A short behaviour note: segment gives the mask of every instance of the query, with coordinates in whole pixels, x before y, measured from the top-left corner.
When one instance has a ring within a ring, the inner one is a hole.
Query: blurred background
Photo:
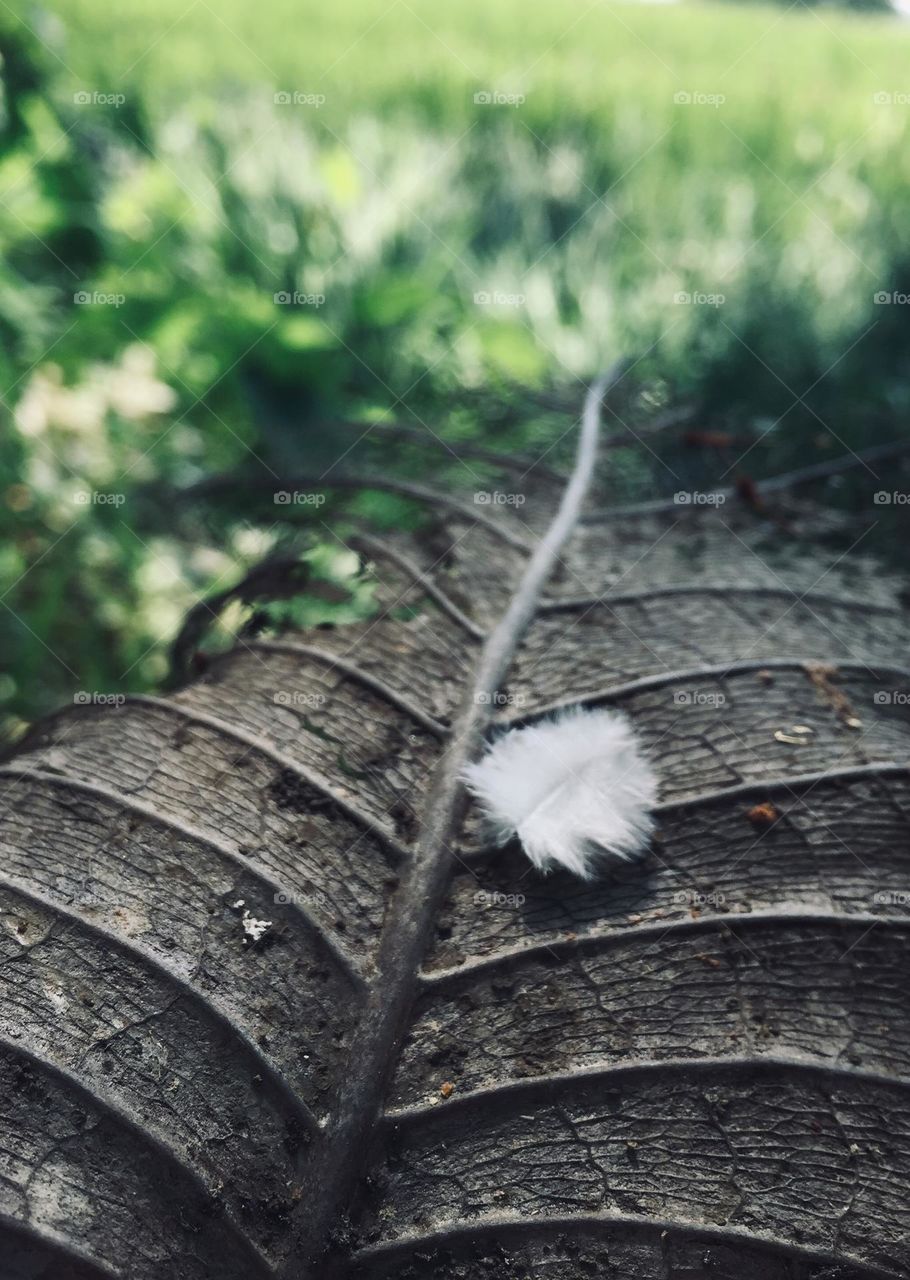
[[[890,5],[639,4],[576,0],[463,0],[447,7],[424,0],[258,0],[67,0],[66,5],[0,9],[0,333],[0,722],[12,739],[36,716],[73,697],[155,688],[174,677],[172,643],[200,599],[217,646],[239,627],[329,622],[370,612],[370,581],[338,532],[364,516],[398,526],[420,516],[406,496],[332,489],[345,473],[392,470],[406,478],[454,485],[477,446],[557,466],[569,451],[586,380],[621,351],[635,356],[630,392],[610,431],[660,432],[653,454],[674,464],[640,471],[639,453],[616,447],[609,457],[617,501],[674,491],[679,475],[743,487],[762,477],[908,438],[910,307],[910,24]],[[824,497],[865,514],[866,547],[900,559],[906,531],[899,459],[832,478]],[[298,567],[294,592],[231,593],[262,557],[286,558]],[[299,475],[313,478],[313,502],[282,506],[273,496]],[[431,477],[419,437],[436,445]]]

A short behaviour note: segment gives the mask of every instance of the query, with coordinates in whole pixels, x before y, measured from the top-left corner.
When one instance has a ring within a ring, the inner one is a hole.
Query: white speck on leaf
[[[244,934],[244,943],[258,943],[272,925],[272,921],[254,918],[249,911],[245,910],[241,921]]]

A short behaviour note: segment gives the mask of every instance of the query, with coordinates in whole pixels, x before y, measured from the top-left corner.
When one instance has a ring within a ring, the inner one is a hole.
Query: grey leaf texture
[[[618,364],[586,397],[575,468],[562,489],[548,470],[505,473],[503,501],[447,492],[434,513],[446,536],[393,533],[362,540],[383,607],[367,622],[239,644],[200,679],[170,695],[72,707],[39,724],[0,769],[0,1255],[3,1280],[417,1280],[627,1280],[847,1280],[910,1276],[910,785],[910,671],[901,665],[908,622],[894,580],[860,555],[831,549],[833,515],[780,489],[761,513],[732,497],[605,511],[597,446],[601,400],[625,374]],[[459,780],[491,731],[574,706],[617,708],[629,717],[660,779],[657,831],[646,857],[593,881],[534,872],[515,844],[494,849]],[[409,486],[416,501],[434,502],[431,486]]]

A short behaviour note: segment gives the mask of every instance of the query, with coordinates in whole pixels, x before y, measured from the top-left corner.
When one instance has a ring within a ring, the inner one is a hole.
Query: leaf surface
[[[366,622],[239,645],[202,679],[166,698],[134,697],[115,710],[88,702],[40,724],[4,768],[0,859],[0,1075],[7,1105],[0,1151],[0,1240],[10,1279],[341,1277],[567,1278],[594,1276],[838,1279],[908,1275],[910,878],[907,700],[876,696],[910,685],[901,661],[907,618],[887,577],[823,545],[832,520],[805,502],[771,521],[744,506],[659,504],[602,518],[594,461],[600,384],[587,400],[575,469],[565,487],[528,476],[521,505],[446,494],[434,534],[390,535],[368,546],[383,612]],[[534,874],[516,848],[493,851],[457,780],[490,728],[577,703],[618,707],[631,717],[660,776],[659,832],[648,859],[595,883]],[[760,804],[778,816],[760,825],[749,813]]]

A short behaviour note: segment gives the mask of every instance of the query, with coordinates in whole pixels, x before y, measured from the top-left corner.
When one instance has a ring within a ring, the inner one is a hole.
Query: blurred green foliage
[[[194,600],[232,586],[261,556],[303,547],[323,584],[349,583],[353,611],[369,608],[353,556],[327,532],[332,506],[287,511],[236,488],[221,502],[176,497],[215,473],[317,474],[360,458],[384,466],[382,437],[352,449],[363,425],[382,419],[430,427],[450,445],[490,438],[499,450],[548,448],[568,425],[541,410],[505,411],[518,388],[560,388],[580,401],[582,380],[620,351],[646,353],[637,371],[653,410],[683,400],[697,404],[701,420],[758,439],[747,466],[756,475],[896,437],[906,428],[908,305],[874,299],[910,296],[910,107],[907,27],[894,17],[728,5],[661,7],[467,0],[458,6],[354,0],[326,7],[271,0],[261,4],[70,0],[64,10],[0,18],[3,99],[0,117],[0,372],[4,420],[0,441],[0,705],[9,730],[82,689],[110,692],[157,685],[166,674],[166,648]],[[320,594],[279,614],[317,621],[343,605]],[[414,518],[408,502],[386,496],[369,499],[385,522]],[[459,464],[442,448],[436,482],[458,478]],[[616,472],[633,486],[636,473],[619,459]]]

